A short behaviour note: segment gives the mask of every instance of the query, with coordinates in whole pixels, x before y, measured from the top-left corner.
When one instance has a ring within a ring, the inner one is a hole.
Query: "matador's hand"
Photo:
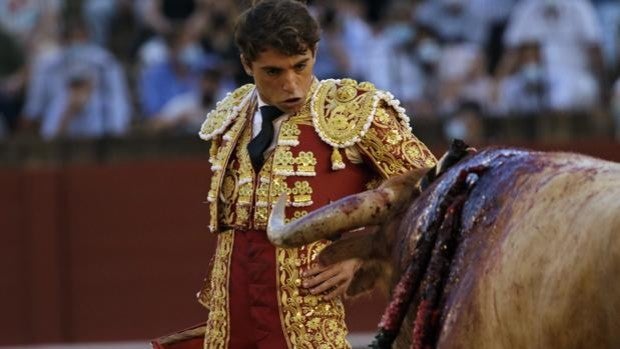
[[[302,286],[310,290],[310,294],[324,294],[323,299],[329,300],[344,294],[352,280],[355,273],[361,264],[361,260],[357,259],[349,259],[327,266],[323,266],[317,265],[306,271],[302,275],[304,279]]]

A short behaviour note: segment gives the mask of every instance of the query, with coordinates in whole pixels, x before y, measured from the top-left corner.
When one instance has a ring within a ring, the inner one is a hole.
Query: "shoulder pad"
[[[254,84],[247,84],[228,94],[225,98],[217,103],[216,108],[208,113],[201,127],[199,134],[200,138],[204,140],[211,140],[216,136],[222,134],[226,129],[236,118],[239,114],[239,111],[248,103],[254,89]]]
[[[408,125],[408,120],[399,102],[388,92],[377,90],[373,84],[368,82],[358,82],[351,79],[334,80],[330,79],[322,81],[312,97],[310,106],[313,124],[317,132],[323,141],[336,148],[346,148],[360,141],[369,129],[374,118],[380,101],[384,101],[395,109],[401,119],[401,123]]]

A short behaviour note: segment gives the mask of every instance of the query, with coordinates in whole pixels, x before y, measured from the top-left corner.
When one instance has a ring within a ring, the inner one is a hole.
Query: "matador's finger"
[[[346,283],[343,283],[338,286],[333,288],[326,293],[323,297],[324,300],[330,300],[338,297],[345,293],[347,288],[348,287]]]

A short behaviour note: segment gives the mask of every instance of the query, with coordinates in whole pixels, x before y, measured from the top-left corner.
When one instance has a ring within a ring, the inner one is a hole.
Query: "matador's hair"
[[[254,5],[240,15],[235,28],[235,42],[238,48],[248,63],[254,61],[260,53],[268,48],[272,48],[286,55],[293,55],[302,54],[308,49],[313,49],[320,38],[320,28],[314,17],[310,14],[306,5],[299,1],[289,0],[265,0],[263,1],[254,1]]]

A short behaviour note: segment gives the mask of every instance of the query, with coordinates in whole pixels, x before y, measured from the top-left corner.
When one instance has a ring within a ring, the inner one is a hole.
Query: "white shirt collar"
[[[263,101],[260,95],[257,90],[257,95],[258,107],[260,110],[260,106],[261,107],[269,105]]]

